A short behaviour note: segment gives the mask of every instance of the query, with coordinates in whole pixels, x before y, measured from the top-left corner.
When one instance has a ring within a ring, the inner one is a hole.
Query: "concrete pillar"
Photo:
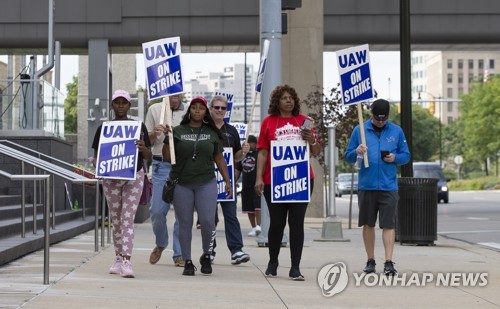
[[[302,1],[302,7],[295,10],[287,11],[288,17],[288,34],[282,36],[282,78],[283,82],[288,84],[296,89],[301,100],[305,99],[309,93],[314,92],[319,86],[321,90],[323,86],[323,39],[324,35],[323,22],[323,1]],[[313,217],[324,217],[323,194],[323,170],[316,159],[312,159],[312,163],[315,176],[314,191],[306,216]],[[304,115],[308,113],[307,107],[303,104],[300,109]]]
[[[88,98],[87,102],[88,106],[88,113],[86,119],[88,123],[88,141],[87,156],[93,156],[92,142],[97,128],[109,115],[110,97],[110,61],[108,40],[102,39],[97,39],[95,40],[89,40],[88,65]]]

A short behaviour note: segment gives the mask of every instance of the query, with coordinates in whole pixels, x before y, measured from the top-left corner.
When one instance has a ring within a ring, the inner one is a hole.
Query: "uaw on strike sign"
[[[368,100],[373,98],[373,89],[369,61],[369,47],[367,44],[358,46],[341,50],[336,53],[338,64],[338,68],[340,76],[342,92],[342,97],[344,105],[348,105]]]
[[[309,164],[309,151],[307,143],[303,140],[291,140],[289,141],[271,141],[271,200],[273,203],[278,202],[286,202],[290,203],[299,202],[310,202],[310,188],[311,184]]]
[[[183,78],[181,70],[181,50],[180,37],[172,37],[149,42],[143,44],[143,51],[145,62],[147,85],[147,92],[150,100],[184,92]]]
[[[102,178],[132,180],[136,180],[136,170],[138,154],[138,149],[135,143],[140,138],[141,128],[141,122],[137,121],[111,121],[103,123],[101,132],[96,165],[96,178]]]
[[[228,192],[225,189],[225,182],[216,164],[215,165],[215,173],[217,181],[217,202],[235,201],[236,192],[234,184],[234,166],[233,149],[230,147],[224,147],[223,157],[226,163],[228,169],[229,177],[231,184],[232,189],[233,187],[233,195],[230,197],[226,196]]]

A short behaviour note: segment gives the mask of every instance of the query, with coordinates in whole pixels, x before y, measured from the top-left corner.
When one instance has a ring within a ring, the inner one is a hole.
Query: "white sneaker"
[[[248,236],[253,237],[255,237],[257,235],[257,231],[255,226],[248,234]]]
[[[260,225],[256,225],[255,229],[256,231],[256,235],[258,236],[262,231],[261,226]]]
[[[231,264],[236,265],[247,262],[250,260],[250,256],[248,254],[241,251],[239,251],[232,255],[231,260]]]
[[[124,259],[121,265],[121,276],[125,278],[133,278],[135,277],[134,274],[132,267],[132,265],[129,260]]]
[[[123,260],[124,259],[120,256],[116,256],[115,260],[114,262],[110,268],[109,273],[112,274],[120,274],[121,272],[121,267]]]

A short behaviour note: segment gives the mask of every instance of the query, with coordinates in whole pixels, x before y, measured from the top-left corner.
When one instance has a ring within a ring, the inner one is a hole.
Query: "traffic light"
[[[429,113],[430,115],[434,115],[435,113],[435,102],[433,101],[432,100],[429,104]]]

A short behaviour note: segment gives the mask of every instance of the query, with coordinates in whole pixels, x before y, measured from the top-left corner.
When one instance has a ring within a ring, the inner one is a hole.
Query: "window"
[[[452,122],[453,122],[453,117],[449,116],[447,118],[448,121],[447,122],[448,124]]]
[[[452,83],[453,81],[453,76],[450,72],[448,75],[447,73],[447,81],[448,83]]]
[[[495,67],[495,61],[494,59],[490,59],[489,62],[489,69],[494,69]]]
[[[458,69],[463,69],[463,59],[459,59],[458,62]]]
[[[473,59],[469,59],[468,62],[468,67],[469,69],[473,69],[474,67],[474,61]]]
[[[447,88],[447,96],[448,98],[452,98],[453,96],[453,89],[451,88]]]
[[[452,69],[453,67],[453,63],[452,59],[448,59],[447,62],[447,67],[448,69]]]
[[[458,75],[458,83],[461,84],[463,83],[463,75],[464,74],[460,73]]]
[[[468,76],[468,80],[469,84],[473,82],[474,77],[473,73],[469,73]]]
[[[461,97],[459,96],[463,95],[464,91],[463,87],[459,87],[458,90],[458,96]]]
[[[449,112],[453,112],[453,102],[448,102],[447,105],[447,111]]]
[[[478,67],[480,70],[484,69],[484,60],[478,60]]]

